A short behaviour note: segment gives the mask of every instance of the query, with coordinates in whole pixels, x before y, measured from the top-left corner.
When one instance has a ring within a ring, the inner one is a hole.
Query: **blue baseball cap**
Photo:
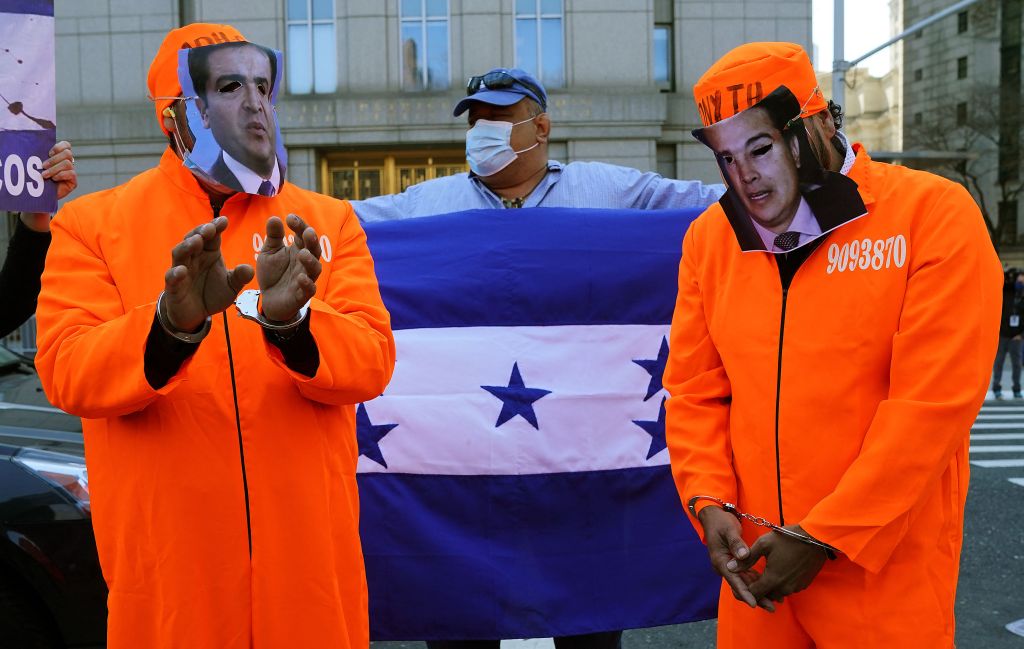
[[[547,98],[543,85],[534,77],[525,71],[517,68],[495,68],[482,75],[470,77],[466,87],[467,96],[458,102],[452,114],[457,117],[467,110],[472,102],[479,102],[499,106],[511,106],[526,97],[535,101],[540,105],[542,110],[546,110]]]

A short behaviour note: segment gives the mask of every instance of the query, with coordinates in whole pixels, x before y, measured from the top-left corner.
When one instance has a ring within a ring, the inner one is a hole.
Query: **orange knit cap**
[[[194,23],[170,31],[161,44],[149,68],[147,83],[150,97],[154,99],[157,119],[161,129],[167,134],[167,130],[163,126],[163,110],[173,103],[173,99],[163,99],[163,97],[179,97],[182,92],[178,76],[178,50],[217,44],[232,41],[246,41],[245,37],[237,30],[229,25],[202,23]]]
[[[780,86],[786,86],[802,104],[801,117],[809,116],[827,108],[827,103],[818,85],[814,70],[806,53],[799,45],[780,42],[759,42],[745,44],[733,49],[711,66],[694,86],[694,95],[703,125],[709,126],[749,108]]]

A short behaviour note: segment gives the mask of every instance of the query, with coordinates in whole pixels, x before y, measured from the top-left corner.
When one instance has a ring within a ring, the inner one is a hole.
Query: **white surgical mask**
[[[484,177],[496,174],[513,162],[520,154],[535,148],[540,142],[519,151],[513,150],[510,143],[512,127],[534,120],[535,116],[516,123],[478,119],[466,134],[466,157],[472,171],[476,174]]]

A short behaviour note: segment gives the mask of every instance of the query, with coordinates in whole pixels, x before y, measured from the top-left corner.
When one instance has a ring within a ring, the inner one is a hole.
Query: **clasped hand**
[[[742,539],[740,520],[716,506],[709,506],[701,510],[699,517],[703,527],[710,560],[714,568],[730,587],[735,598],[753,607],[759,606],[769,612],[775,612],[774,602],[782,602],[786,596],[800,591],[811,585],[827,558],[820,548],[772,531],[762,534],[750,548]],[[763,573],[753,567],[762,557],[766,560]],[[795,531],[806,534],[799,526],[792,526]]]
[[[165,274],[164,305],[167,324],[177,331],[188,332],[199,331],[207,318],[228,308],[247,283],[256,277],[261,291],[261,310],[268,320],[284,322],[294,319],[300,308],[316,293],[316,281],[323,269],[319,260],[321,252],[317,233],[298,216],[291,214],[287,218],[287,225],[295,236],[291,246],[285,243],[285,225],[279,217],[271,216],[266,225],[266,238],[257,258],[255,272],[251,265],[241,264],[230,270],[226,267],[221,250],[221,236],[228,226],[228,217],[221,216],[190,231],[171,251],[172,266]]]

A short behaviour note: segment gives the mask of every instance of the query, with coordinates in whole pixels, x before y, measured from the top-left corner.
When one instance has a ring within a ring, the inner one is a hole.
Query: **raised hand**
[[[287,225],[295,235],[292,245],[285,245],[285,226],[279,217],[271,216],[266,225],[267,236],[257,259],[256,274],[261,292],[261,311],[267,319],[278,322],[287,322],[293,320],[301,307],[316,293],[316,281],[323,269],[319,260],[321,252],[317,233],[298,216],[290,213],[287,218]]]
[[[70,143],[62,140],[56,144],[49,152],[50,157],[43,163],[44,170],[41,176],[45,179],[50,179],[57,183],[57,199],[63,199],[77,187],[77,174],[75,168],[75,161]]]
[[[253,267],[242,263],[230,271],[226,268],[220,248],[222,232],[228,227],[228,217],[221,216],[192,230],[171,250],[172,266],[165,274],[165,287],[163,305],[165,322],[173,329],[183,332],[195,332],[201,328],[207,317],[225,310],[254,275]]]
[[[49,152],[49,158],[44,162],[42,175],[43,179],[53,180],[57,185],[57,200],[64,198],[77,188],[77,175],[74,165],[74,159],[70,144],[66,141],[59,141]],[[20,216],[21,221],[30,229],[39,232],[49,231],[50,221],[52,214],[44,212],[23,212]]]

